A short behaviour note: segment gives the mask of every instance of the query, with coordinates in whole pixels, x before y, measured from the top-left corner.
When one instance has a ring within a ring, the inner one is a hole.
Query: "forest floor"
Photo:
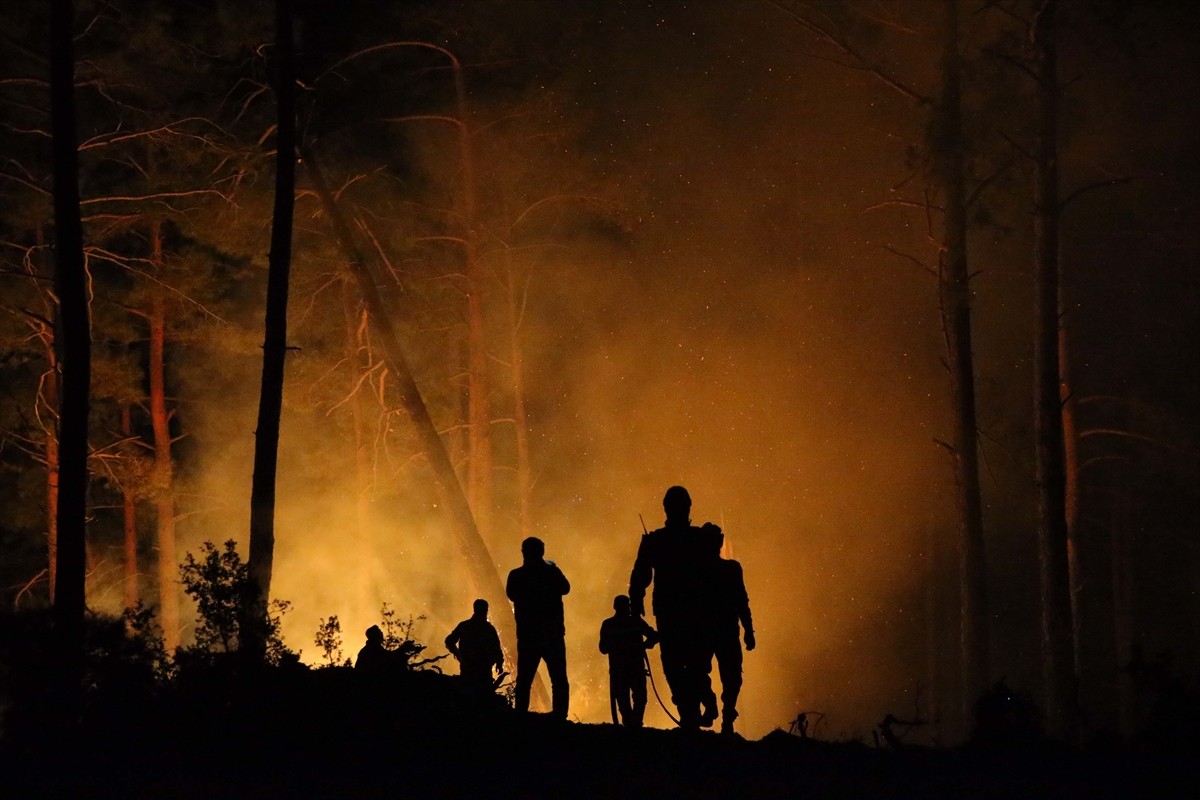
[[[1004,747],[875,749],[859,743],[803,739],[778,730],[755,742],[706,731],[631,729],[556,720],[539,714],[518,715],[499,702],[484,708],[460,694],[456,680],[434,673],[411,673],[368,686],[349,670],[319,670],[291,675],[273,674],[253,692],[218,682],[187,686],[150,701],[115,698],[92,711],[74,734],[46,727],[0,741],[0,797],[11,798],[370,798],[810,798],[1147,798],[1200,796],[1200,773],[1189,753],[1081,752],[1046,743]]]

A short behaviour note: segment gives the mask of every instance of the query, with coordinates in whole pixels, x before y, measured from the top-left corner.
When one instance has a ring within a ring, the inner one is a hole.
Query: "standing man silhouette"
[[[734,734],[734,721],[738,716],[736,706],[742,685],[743,652],[739,634],[743,633],[747,652],[755,650],[756,642],[751,612],[741,564],[736,560],[720,558],[718,548],[711,599],[711,631],[712,653],[716,659],[722,687],[721,733]]]
[[[680,718],[680,727],[693,729],[710,726],[717,716],[716,700],[711,687],[712,646],[709,634],[712,584],[723,535],[719,527],[709,522],[698,528],[690,524],[691,497],[683,486],[672,486],[664,493],[663,504],[666,519],[664,527],[643,535],[630,579],[629,597],[634,615],[645,616],[644,599],[647,586],[654,584],[652,604],[660,639],[663,670]]]
[[[522,542],[523,565],[511,571],[507,579],[506,594],[513,604],[517,630],[517,673],[515,689],[515,707],[518,712],[528,712],[531,686],[540,661],[545,661],[552,688],[552,715],[565,720],[568,712],[569,690],[566,666],[563,596],[570,592],[570,584],[562,571],[552,562],[544,558],[545,544],[537,537],[529,537]]]
[[[492,692],[494,683],[493,669],[502,674],[504,657],[497,631],[488,620],[489,603],[484,599],[476,599],[473,605],[473,615],[457,625],[445,640],[446,649],[459,661],[460,675],[465,683],[474,689]]]

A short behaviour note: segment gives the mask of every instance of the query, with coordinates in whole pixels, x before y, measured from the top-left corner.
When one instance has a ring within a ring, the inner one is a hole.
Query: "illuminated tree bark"
[[[1072,634],[1073,666],[1076,683],[1080,680],[1083,671],[1082,656],[1082,602],[1084,564],[1082,555],[1079,520],[1080,492],[1080,471],[1078,429],[1078,402],[1073,393],[1070,377],[1067,321],[1063,309],[1061,283],[1060,279],[1059,302],[1058,357],[1060,380],[1060,402],[1063,434],[1064,472],[1064,506],[1066,530],[1070,608]]]
[[[531,535],[532,528],[531,509],[532,482],[522,342],[520,334],[524,315],[524,293],[517,288],[511,252],[506,249],[506,293],[509,335],[509,355],[514,408],[514,417],[519,530],[522,539]]]
[[[29,258],[26,263],[38,293],[43,311],[42,315],[31,315],[29,323],[44,353],[47,365],[34,400],[36,420],[41,431],[42,448],[41,459],[45,467],[45,500],[48,596],[50,603],[54,603],[56,592],[58,533],[59,460],[58,415],[60,405],[58,348],[55,339],[59,327],[57,301],[51,292],[44,290],[33,259]],[[36,230],[35,240],[39,250],[45,246],[44,228],[39,225]]]
[[[156,284],[152,289],[151,310],[148,318],[150,331],[148,368],[149,388],[149,406],[153,435],[154,464],[153,468],[154,504],[156,514],[157,564],[160,611],[165,646],[170,653],[180,644],[180,625],[177,572],[178,568],[175,525],[174,474],[171,449],[170,415],[166,399],[165,349],[166,337],[166,310],[162,287]],[[163,269],[162,234],[161,221],[155,220],[151,227],[151,260],[161,273]]]
[[[43,424],[44,436],[44,461],[46,469],[46,502],[48,577],[49,598],[51,603],[55,602],[56,590],[58,543],[58,506],[60,471],[58,430],[56,421],[52,424]],[[56,418],[59,404],[58,378],[59,367],[53,331],[48,329],[44,340],[49,364],[38,399],[48,409],[55,409]]]
[[[123,543],[123,586],[124,608],[129,609],[135,608],[139,600],[137,543],[137,506],[135,497],[131,486],[123,483],[121,487],[122,501]],[[132,439],[131,407],[127,404],[121,408],[121,433],[124,438]]]
[[[245,610],[252,617],[243,619],[244,648],[250,658],[259,658],[266,650],[265,632],[259,621],[265,618],[272,577],[277,464],[285,359],[287,348],[287,311],[295,190],[295,118],[292,9],[290,0],[275,0],[276,44],[274,79],[277,108],[276,152],[276,173],[271,242],[269,256],[263,363],[253,474],[248,564],[256,597],[251,598]]]
[[[1032,37],[1036,51],[1038,130],[1034,184],[1034,235],[1035,243],[1034,290],[1035,476],[1042,612],[1042,661],[1046,698],[1046,717],[1049,730],[1065,735],[1074,728],[1075,684],[1066,515],[1064,445],[1059,354],[1059,230],[1060,204],[1058,190],[1057,105],[1056,0],[1047,0],[1039,6]]]
[[[59,418],[59,479],[57,503],[57,551],[54,565],[55,579],[54,614],[60,648],[64,698],[69,710],[75,702],[82,671],[86,557],[86,495],[88,479],[88,417],[90,401],[91,339],[87,279],[83,248],[74,90],[73,3],[69,0],[54,0],[51,5],[51,112],[53,163],[53,197],[55,228],[55,287],[59,302],[58,332],[55,338],[61,375],[61,400]]]
[[[465,79],[460,61],[452,56],[456,93],[461,165],[461,201],[464,230],[463,242],[466,271],[468,318],[468,500],[482,534],[486,537],[491,529],[494,492],[494,470],[491,436],[491,420],[484,308],[484,298],[486,279],[483,261],[478,255],[477,180],[470,130]]]

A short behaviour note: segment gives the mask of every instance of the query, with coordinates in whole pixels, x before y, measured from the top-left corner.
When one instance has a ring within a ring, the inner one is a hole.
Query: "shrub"
[[[344,659],[342,648],[343,641],[340,621],[335,614],[326,619],[321,617],[315,636],[315,643],[322,653],[325,660],[325,666],[331,667],[341,665],[344,661],[346,666],[350,665],[349,659]]]
[[[198,611],[194,644],[186,649],[189,655],[208,655],[237,652],[240,644],[240,629],[252,601],[254,586],[248,565],[242,562],[234,540],[228,540],[221,551],[211,542],[205,541],[201,547],[202,558],[198,560],[188,552],[181,567],[181,578],[185,591],[196,602]],[[284,644],[279,634],[282,617],[290,608],[290,602],[276,599],[268,604],[263,618],[259,622],[265,632],[267,664],[277,665],[297,657]]]

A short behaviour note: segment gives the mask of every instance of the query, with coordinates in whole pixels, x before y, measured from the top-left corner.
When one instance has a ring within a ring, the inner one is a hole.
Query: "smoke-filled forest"
[[[609,721],[608,670],[596,636],[628,579],[644,530],[662,526],[665,489],[688,487],[694,524],[716,523],[743,569],[759,645],[745,656],[738,732],[756,740],[806,714],[812,737],[878,743],[885,714],[913,722],[906,743],[953,747],[971,737],[975,699],[1002,680],[1049,736],[1075,744],[1175,736],[1165,709],[1194,709],[1200,663],[1200,292],[1199,15],[1195,4],[1122,0],[477,0],[277,4],[212,0],[8,1],[0,11],[0,588],[5,633],[0,675],[16,675],[28,618],[76,604],[94,623],[126,613],[160,632],[167,656],[238,644],[215,638],[195,583],[222,552],[267,592],[268,655],[317,669],[354,660],[366,628],[386,622],[431,660],[477,596],[487,599],[513,671],[516,645],[503,582],[533,535],[572,583],[564,602],[572,721]],[[77,275],[62,208],[76,178]],[[282,381],[271,433],[267,383],[273,356]],[[647,726],[673,728],[669,712],[650,695]],[[66,83],[52,80],[64,40],[72,46]],[[424,666],[455,674],[453,658]]]

